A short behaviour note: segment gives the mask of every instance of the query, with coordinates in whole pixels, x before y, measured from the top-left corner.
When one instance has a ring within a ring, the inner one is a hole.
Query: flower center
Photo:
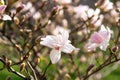
[[[57,46],[56,45],[55,50],[59,50],[60,48],[61,47]]]

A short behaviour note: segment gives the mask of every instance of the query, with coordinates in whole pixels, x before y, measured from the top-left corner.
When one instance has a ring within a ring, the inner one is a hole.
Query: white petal
[[[106,41],[104,42],[100,45],[100,49],[105,51],[106,50],[108,45],[110,44],[108,42],[110,41]]]
[[[96,49],[99,45],[100,44],[92,43],[88,45],[88,50],[90,51]]]
[[[54,64],[58,62],[60,60],[61,56],[61,51],[53,49],[52,50],[50,53],[50,57],[52,64]]]
[[[69,36],[69,31],[64,29],[62,33],[61,34],[63,38],[63,40],[64,42],[68,40]]]
[[[40,44],[51,48],[54,48],[56,43],[57,43],[56,38],[56,36],[51,36],[49,35],[44,38],[41,38],[42,42],[41,40]]]
[[[9,20],[10,22],[12,19],[9,15],[3,14],[2,17],[3,20],[5,21]]]
[[[102,31],[107,31],[107,30],[104,25],[101,25],[100,33]]]
[[[72,44],[66,43],[62,49],[61,48],[62,52],[67,53],[71,53],[74,49],[75,51],[75,48]]]
[[[93,16],[94,12],[94,10],[93,9],[89,9],[87,12],[89,18]]]
[[[94,13],[94,15],[99,15],[100,13],[100,9],[97,8]]]

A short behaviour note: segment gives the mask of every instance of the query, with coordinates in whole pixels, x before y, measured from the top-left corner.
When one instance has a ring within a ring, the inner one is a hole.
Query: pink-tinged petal
[[[54,64],[56,63],[60,60],[61,56],[61,51],[53,49],[52,50],[50,53],[50,59],[53,65]]]
[[[62,27],[58,27],[60,26],[56,27],[56,28],[53,32],[53,34],[59,38],[57,39],[61,38],[62,39],[62,41],[61,39],[62,43],[67,41],[69,37],[69,31],[65,29]],[[58,37],[58,34],[60,36],[62,37]]]
[[[66,43],[64,46],[65,47],[62,47],[61,51],[65,53],[71,53],[74,49],[75,51],[75,47],[71,44]]]
[[[96,48],[96,47],[100,47],[100,49],[105,51],[106,50],[108,45],[109,45],[109,41],[111,36],[111,30],[107,27],[106,29],[102,24],[100,31],[98,32],[94,32],[90,38],[88,45],[87,45],[89,50],[92,50]]]
[[[100,44],[92,43],[88,43],[87,45],[88,51],[91,51],[96,49],[99,45]]]
[[[6,8],[6,5],[0,5],[0,14],[3,14]]]
[[[90,42],[99,44],[100,43],[104,40],[103,39],[101,35],[98,34],[100,33],[94,32],[91,36],[90,38]]]
[[[106,31],[107,31],[107,30],[104,25],[103,26],[102,24],[99,32]]]
[[[44,37],[46,38],[41,38],[42,42],[41,40],[40,44],[51,48],[54,48],[57,43],[56,36],[49,36],[51,35]]]
[[[99,32],[99,33],[105,40],[109,41],[112,33],[112,31],[107,27],[105,28],[102,24],[101,29]]]

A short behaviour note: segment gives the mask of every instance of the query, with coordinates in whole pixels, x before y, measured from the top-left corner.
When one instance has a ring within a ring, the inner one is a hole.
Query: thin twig
[[[45,75],[47,70],[50,66],[52,64],[51,61],[50,61],[46,68],[45,69],[45,70],[42,76],[44,78]]]
[[[37,77],[35,70],[34,70],[29,61],[27,61],[28,66],[29,66],[33,73],[34,79],[37,80],[38,80]]]
[[[17,75],[23,79],[26,80],[30,80],[30,79],[20,73],[16,71],[11,67],[10,66],[6,66],[9,72],[11,72]],[[0,60],[5,66],[6,64],[6,63],[1,57]]]
[[[84,76],[82,80],[86,80],[88,78],[92,75],[104,68],[109,65],[115,62],[118,62],[120,59],[117,59],[116,61],[116,59],[112,61],[108,61],[112,58],[111,57],[110,55],[109,58],[103,62],[104,63],[100,65],[94,70],[90,73]]]

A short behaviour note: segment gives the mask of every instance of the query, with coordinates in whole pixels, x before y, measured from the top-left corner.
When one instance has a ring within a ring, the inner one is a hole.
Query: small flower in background
[[[105,12],[109,11],[109,10],[113,9],[113,3],[109,1],[111,0],[98,0],[98,1],[95,5],[97,6]]]
[[[90,26],[90,28],[96,28],[100,26],[103,20],[104,16],[100,14],[100,9],[97,8],[95,10],[86,5],[79,5],[80,6],[74,7],[74,12],[75,12],[75,18],[77,18],[77,19],[80,18],[81,20],[83,20],[83,21],[87,21],[89,24],[88,24]],[[83,14],[81,15],[81,14]],[[87,20],[88,20],[88,21]]]
[[[4,0],[0,0],[0,15],[3,14],[6,8],[5,1]]]
[[[60,4],[63,4],[64,5],[72,3],[72,0],[53,0],[56,2]]]
[[[4,13],[7,6],[8,5],[6,5],[4,0],[0,0],[0,19],[5,20],[3,21],[12,20],[12,19],[9,15],[5,14],[2,13]]]
[[[85,5],[81,5],[74,7],[75,18],[79,18],[85,20],[89,19],[88,18],[87,13],[85,13],[89,10],[89,6]],[[93,10],[90,11],[93,12]],[[82,15],[81,16],[81,14],[82,14]]]
[[[70,40],[68,40],[69,36],[69,32],[68,31],[64,29],[60,29],[59,31],[58,29],[58,34],[56,31],[55,35],[48,35],[44,38],[40,39],[43,40],[39,43],[42,45],[52,48],[51,52],[50,53],[50,58],[52,63],[54,64],[58,62],[60,60],[61,56],[61,52],[67,53],[71,53],[74,49],[75,51],[75,47],[72,45]]]
[[[88,51],[94,50],[95,48],[100,47],[100,49],[105,51],[106,50],[108,45],[109,45],[109,42],[111,35],[112,32],[111,31],[107,26],[106,29],[104,25],[102,25],[100,31],[98,32],[94,32],[91,36],[87,45]]]

